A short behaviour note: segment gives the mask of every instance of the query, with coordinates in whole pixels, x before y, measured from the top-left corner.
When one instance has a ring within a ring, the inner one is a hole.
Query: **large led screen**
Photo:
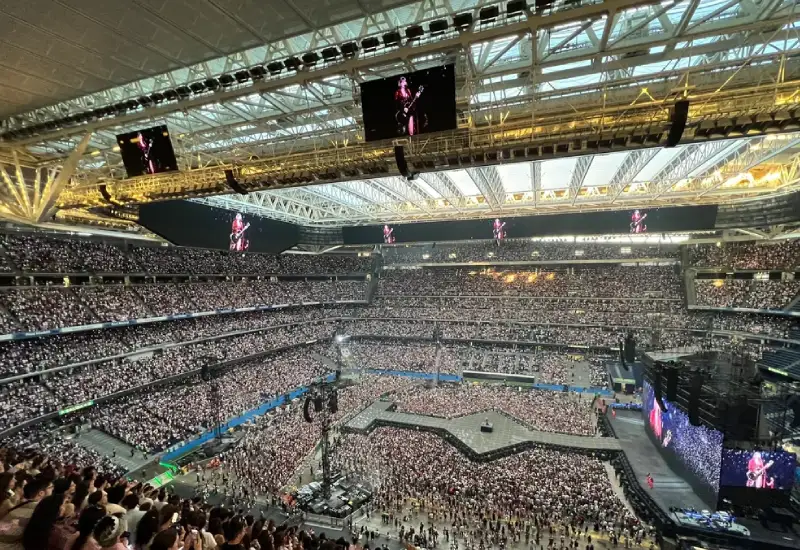
[[[403,138],[425,133],[451,130],[456,127],[456,102],[454,65],[450,64],[441,67],[402,74],[384,79],[365,82],[360,85],[361,99],[366,141],[399,138]]]
[[[116,138],[128,177],[134,177],[149,174],[155,174],[178,170],[177,162],[167,126],[163,125],[119,135]]]
[[[634,209],[617,211],[482,219],[404,224],[390,224],[347,227],[343,228],[344,244],[366,244],[432,242],[475,239],[493,239],[497,240],[562,235],[581,235],[643,233],[654,233],[714,229],[717,211],[717,206],[689,206],[654,209]],[[391,239],[387,241],[386,227],[391,229]]]
[[[245,212],[223,209],[183,200],[142,204],[139,211],[139,223],[150,230],[176,245],[227,250],[234,252],[262,252],[277,253],[296,245],[298,241],[299,231],[296,225],[251,215]]]
[[[722,455],[722,463],[720,481],[720,486],[744,487],[756,489],[777,490],[789,490],[793,487],[797,458],[795,454],[783,451],[761,451],[730,449],[724,449]]]
[[[706,496],[711,502],[716,502],[716,496],[719,491],[723,436],[722,432],[702,426],[694,426],[689,421],[688,415],[665,399],[661,399],[665,406],[663,412],[655,400],[655,394],[649,382],[645,381],[643,385],[643,400],[646,428],[658,445],[660,451],[670,465],[680,470],[689,477],[689,481],[702,496]]]

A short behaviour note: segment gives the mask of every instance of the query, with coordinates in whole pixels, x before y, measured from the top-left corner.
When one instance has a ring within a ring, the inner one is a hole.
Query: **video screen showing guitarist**
[[[232,223],[230,237],[229,250],[234,251],[242,252],[247,250],[249,246],[249,240],[245,236],[246,231],[250,228],[250,223],[245,223],[241,213],[237,213]]]
[[[495,219],[493,223],[493,237],[495,241],[501,241],[506,238],[506,234],[505,227],[506,223],[501,221],[500,219]]]
[[[415,135],[421,131],[425,124],[426,117],[424,113],[419,112],[419,104],[418,100],[424,91],[424,86],[421,85],[413,92],[405,76],[401,76],[398,81],[398,86],[394,96],[396,107],[396,118],[398,125],[398,135],[406,135],[411,136]]]
[[[634,234],[644,233],[647,231],[647,227],[644,222],[647,217],[647,213],[641,213],[638,209],[633,212],[631,218],[630,229],[630,233],[636,233]]]
[[[774,488],[774,479],[768,477],[767,472],[775,463],[771,461],[765,464],[760,452],[754,452],[752,458],[748,461],[746,486],[757,488]]]

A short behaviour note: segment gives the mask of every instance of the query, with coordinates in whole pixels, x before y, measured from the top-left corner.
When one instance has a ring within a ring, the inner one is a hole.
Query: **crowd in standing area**
[[[588,548],[599,533],[617,539],[626,536],[641,543],[651,531],[628,511],[615,493],[602,462],[590,456],[544,449],[534,449],[486,463],[472,462],[434,434],[391,428],[379,428],[367,436],[350,434],[344,436],[334,457],[335,468],[362,476],[374,486],[374,504],[382,519],[382,533],[424,546],[456,547],[476,550],[507,547],[511,543],[524,543],[526,547],[549,548]]]

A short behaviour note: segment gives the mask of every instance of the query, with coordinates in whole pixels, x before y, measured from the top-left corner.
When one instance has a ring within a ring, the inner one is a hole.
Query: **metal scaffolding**
[[[2,214],[33,219],[17,189],[32,186],[16,166],[25,164],[57,178],[70,157],[77,158],[76,167],[51,188],[58,207],[78,211],[113,203],[128,204],[170,197],[196,197],[211,204],[244,209],[278,219],[311,225],[435,219],[441,216],[472,217],[494,212],[509,215],[549,209],[607,208],[611,205],[722,202],[783,190],[798,184],[790,168],[769,180],[727,185],[729,179],[696,176],[701,159],[725,153],[730,162],[754,148],[745,141],[734,147],[715,141],[687,145],[656,175],[636,180],[648,165],[659,162],[658,151],[630,145],[642,133],[661,135],[669,126],[668,106],[681,97],[692,99],[690,143],[697,128],[735,125],[741,117],[777,122],[800,105],[800,7],[792,0],[673,0],[657,3],[641,0],[555,2],[552,12],[508,15],[503,6],[494,21],[408,41],[344,59],[239,82],[215,92],[207,91],[121,115],[0,142],[0,163],[8,164]],[[15,116],[5,122],[6,133],[107,105],[112,105],[269,63],[418,24],[427,30],[429,22],[497,4],[489,0],[423,0],[417,3],[324,28]],[[363,142],[358,85],[365,81],[447,62],[456,63],[459,130],[445,134],[415,138],[407,146],[407,156],[428,169],[412,183],[393,175],[391,144]],[[162,122],[169,126],[182,173],[126,179],[114,135]],[[510,184],[503,163],[576,154],[578,159],[556,188],[542,171],[550,160],[536,160],[529,165],[525,188]],[[623,139],[621,146],[596,153],[625,154],[609,178],[597,178],[599,154],[592,154],[592,142]],[[772,160],[793,166],[795,145],[769,143],[741,167]],[[227,168],[252,190],[267,189],[244,197],[209,197],[229,192],[224,182]],[[450,172],[429,170],[444,165],[464,173],[474,189],[461,189]],[[317,182],[335,183],[301,190],[281,187]],[[84,152],[78,145],[91,132]],[[719,165],[717,172],[740,173]]]

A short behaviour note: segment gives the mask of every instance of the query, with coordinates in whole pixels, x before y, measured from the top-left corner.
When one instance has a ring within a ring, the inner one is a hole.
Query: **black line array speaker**
[[[678,370],[674,368],[667,368],[666,371],[666,398],[670,401],[677,401],[678,379]]]
[[[653,370],[653,388],[656,405],[662,410],[660,411],[665,411],[666,407],[663,401],[662,386],[662,381],[663,369],[659,366]]]
[[[395,146],[394,149],[395,158],[398,169],[403,177],[409,178],[409,172],[407,163],[405,159],[404,150],[404,146]]]
[[[225,170],[226,183],[233,191],[241,195],[247,195],[248,191],[241,186],[235,178],[232,170]]]
[[[628,363],[633,363],[636,358],[636,343],[634,338],[632,334],[628,334],[625,341],[625,358]]]
[[[690,102],[687,100],[680,100],[674,104],[671,116],[671,124],[666,143],[666,147],[675,147],[680,142],[687,123]]]
[[[698,372],[693,375],[691,381],[688,404],[688,411],[687,411],[690,423],[695,426],[701,425],[699,414],[700,397],[703,383],[703,374]]]

